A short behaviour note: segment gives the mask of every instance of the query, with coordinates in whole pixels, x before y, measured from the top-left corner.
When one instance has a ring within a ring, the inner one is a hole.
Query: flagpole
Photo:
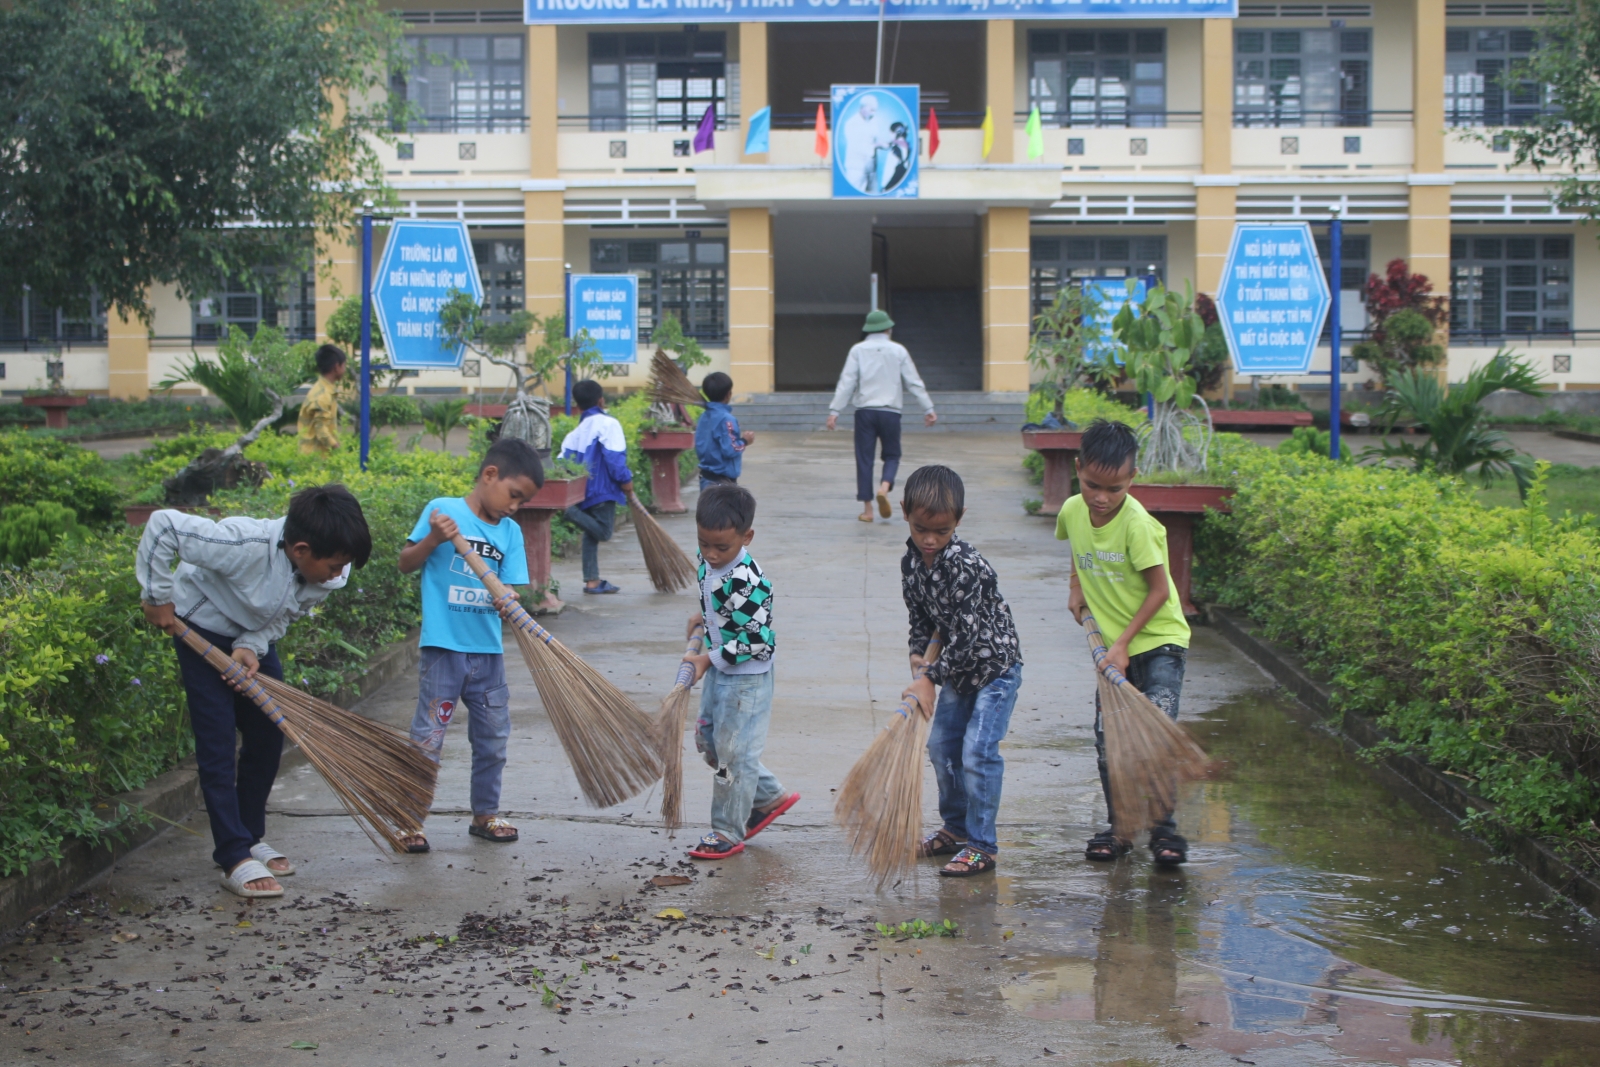
[[[882,56],[883,48],[885,0],[880,0],[877,30],[877,36],[875,70],[874,85],[882,85]]]

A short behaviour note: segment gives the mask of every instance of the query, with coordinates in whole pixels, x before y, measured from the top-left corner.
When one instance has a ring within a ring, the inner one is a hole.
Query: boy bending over
[[[1106,636],[1117,635],[1108,648],[1107,656],[1129,681],[1176,722],[1190,634],[1168,567],[1166,529],[1127,493],[1136,472],[1138,442],[1131,427],[1097,418],[1084,432],[1076,462],[1081,492],[1066,501],[1057,518],[1056,537],[1071,542],[1073,566],[1068,607],[1081,626],[1086,611],[1092,613]],[[1149,846],[1156,864],[1173,865],[1187,861],[1187,842],[1176,831],[1170,812],[1150,829]],[[1127,852],[1132,845],[1106,830],[1091,837],[1084,853],[1089,860],[1110,861]],[[1110,820],[1111,804],[1101,710],[1097,691],[1095,733],[1100,775]]]

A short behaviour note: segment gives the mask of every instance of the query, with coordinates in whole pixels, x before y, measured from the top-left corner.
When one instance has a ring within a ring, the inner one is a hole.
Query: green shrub
[[[30,505],[48,501],[73,509],[78,518],[86,522],[102,523],[113,519],[117,498],[116,490],[107,476],[104,463],[95,453],[73,444],[47,437],[14,432],[0,433],[0,505]]]
[[[1302,426],[1292,428],[1290,436],[1275,447],[1279,453],[1295,455],[1313,455],[1325,457],[1330,456],[1332,444],[1331,431]],[[1341,434],[1340,449],[1340,460],[1347,461],[1351,460],[1351,450]]]
[[[41,501],[34,505],[14,504],[0,508],[0,564],[18,566],[49,553],[58,540],[81,542],[89,530],[78,524],[75,510],[50,501]]]
[[[369,416],[371,427],[405,426],[420,424],[423,420],[422,411],[417,401],[408,396],[393,394],[375,394],[370,397]],[[346,406],[346,412],[353,420],[346,432],[359,435],[359,399],[353,404]]]

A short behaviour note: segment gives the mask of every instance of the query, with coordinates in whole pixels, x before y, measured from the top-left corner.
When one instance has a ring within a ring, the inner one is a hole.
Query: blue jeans
[[[264,836],[266,805],[280,762],[284,736],[252,700],[230,688],[219,672],[179,639],[174,639],[192,727],[195,738],[198,775],[214,843],[213,860],[226,871],[250,857],[250,848]],[[260,673],[281,680],[284,675],[274,646],[260,661]],[[198,634],[223,651],[231,653],[234,638],[190,626]]]
[[[583,532],[581,556],[583,576],[586,582],[599,581],[598,547],[600,543],[611,539],[614,530],[616,501],[605,501],[586,509],[574,504],[564,510],[563,515]]]
[[[504,658],[502,654],[466,653],[435,647],[423,647],[420,651],[420,688],[410,736],[437,764],[446,732],[453,719],[458,703],[465,704],[468,712],[467,730],[472,752],[471,805],[474,815],[493,815],[499,812],[500,793],[510,731],[509,693],[504,674]]]
[[[1175,644],[1166,644],[1131,657],[1125,675],[1130,683],[1143,693],[1173,721],[1177,721],[1188,649]],[[1099,772],[1106,801],[1108,820],[1112,819],[1112,813],[1101,708],[1097,688],[1094,730]],[[1154,828],[1176,830],[1170,811]]]
[[[770,721],[775,670],[753,675],[728,675],[711,666],[704,675],[700,715],[697,722],[696,747],[708,765],[714,768],[711,827],[732,842],[742,841],[753,810],[769,808],[787,794],[777,779],[761,762]]]
[[[1007,732],[1021,682],[1020,662],[976,693],[964,695],[947,685],[940,690],[927,747],[939,788],[939,808],[944,830],[973,848],[993,857],[998,853],[996,819],[1001,797],[1004,763],[998,747]]]

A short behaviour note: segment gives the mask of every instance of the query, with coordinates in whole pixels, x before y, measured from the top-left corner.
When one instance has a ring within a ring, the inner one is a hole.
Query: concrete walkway
[[[508,846],[466,836],[469,749],[462,728],[447,741],[428,855],[399,857],[375,851],[308,767],[285,774],[272,797],[269,838],[300,864],[283,902],[245,903],[218,889],[208,837],[171,830],[0,954],[0,1063],[233,1064],[289,1059],[357,1065],[530,1062],[558,1067],[624,1064],[1021,1064],[1043,1059],[1106,1064],[1439,1064],[1460,1062],[1436,1012],[1471,1012],[1512,1000],[1584,1016],[1599,984],[1594,938],[1533,915],[1542,900],[1479,847],[1391,797],[1331,741],[1298,725],[1259,671],[1208,630],[1196,630],[1183,711],[1231,772],[1190,791],[1179,818],[1194,860],[1181,874],[1156,873],[1143,849],[1111,868],[1082,861],[1082,843],[1103,818],[1092,745],[1093,676],[1082,634],[1065,615],[1067,549],[1019,506],[1029,494],[1016,435],[907,436],[904,469],[945,461],[966,476],[969,512],[961,531],[995,563],[1021,632],[1026,677],[1009,736],[999,875],[963,881],[922,874],[880,894],[846,851],[831,816],[833,790],[895,706],[908,674],[898,570],[905,524],[857,522],[848,435],[763,435],[747,456],[746,481],[761,503],[752,550],[775,582],[780,672],[766,762],[804,800],[737,859],[691,866],[682,853],[705,829],[711,777],[686,756],[687,827],[671,841],[655,819],[656,792],[600,813],[585,807],[513,644],[507,650],[514,726],[503,802],[524,836]],[[625,591],[606,598],[577,596],[551,628],[648,709],[668,691],[694,597],[651,592],[630,527],[602,551],[603,571]],[[1539,1021],[1515,1055],[1577,1047],[1599,1033],[1588,1024]],[[417,687],[402,679],[367,701],[363,711],[398,725],[409,720]],[[882,937],[874,924],[952,920],[958,938]],[[1534,1062],[1487,1055],[1514,1019],[1463,1034],[1483,1064]],[[1485,895],[1516,909],[1470,946],[1439,928],[1477,933]],[[689,548],[693,520],[676,516],[663,524]],[[569,593],[581,583],[574,560],[556,567]],[[936,827],[932,775],[926,775],[926,826]],[[669,906],[687,919],[656,919]]]

